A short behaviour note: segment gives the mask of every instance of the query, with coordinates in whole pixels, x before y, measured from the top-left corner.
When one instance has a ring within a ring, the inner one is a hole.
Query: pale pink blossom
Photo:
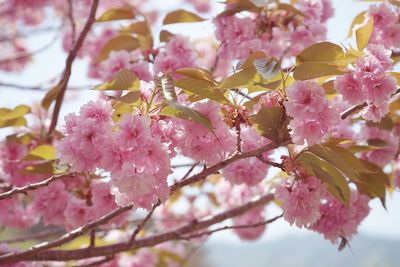
[[[320,213],[319,208],[322,197],[326,190],[326,186],[315,176],[310,176],[305,179],[295,179],[297,180],[290,179],[281,183],[276,185],[274,197],[282,202],[282,208],[284,212],[284,219],[292,225],[294,224],[301,228],[305,226],[311,225],[317,221],[320,217]]]
[[[337,242],[339,238],[351,239],[353,235],[357,234],[357,229],[361,222],[369,213],[370,208],[368,207],[369,198],[355,191],[352,191],[349,206],[348,208],[341,202],[332,196],[326,194],[326,201],[322,203],[319,209],[320,211],[320,218],[312,225],[309,228],[324,235],[325,239],[329,240],[333,243]]]
[[[69,202],[70,197],[62,181],[57,181],[50,184],[49,186],[41,188],[35,192],[35,197],[33,203],[33,211],[41,215],[44,223],[46,224],[63,225],[65,221],[65,218],[63,214],[68,202]],[[73,179],[72,177],[69,179]]]

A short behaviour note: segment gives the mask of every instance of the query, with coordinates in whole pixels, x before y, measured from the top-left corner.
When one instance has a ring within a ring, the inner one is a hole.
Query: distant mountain
[[[400,241],[387,240],[358,236],[350,241],[351,251],[348,247],[339,252],[338,247],[333,245],[319,236],[309,235],[303,236],[289,236],[280,240],[251,243],[235,244],[211,242],[205,245],[203,251],[199,255],[204,266],[213,267],[320,267],[400,267]]]

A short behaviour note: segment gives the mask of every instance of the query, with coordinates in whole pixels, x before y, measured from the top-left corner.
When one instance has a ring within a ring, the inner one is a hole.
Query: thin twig
[[[118,208],[99,218],[73,230],[55,240],[48,242],[38,244],[25,251],[8,253],[0,256],[0,263],[11,262],[15,262],[20,260],[35,259],[41,255],[47,255],[46,253],[52,253],[55,251],[45,251],[41,254],[40,252],[47,249],[56,247],[66,243],[101,225],[106,223],[117,216],[133,208],[133,204],[129,204]],[[177,190],[187,185],[195,183],[217,172],[226,166],[240,159],[259,155],[266,151],[267,151],[277,148],[281,145],[285,145],[289,143],[289,141],[285,141],[279,145],[271,143],[258,149],[233,156],[210,167],[205,169],[185,180],[177,182],[170,186],[170,196]],[[109,246],[90,248],[90,251],[84,250],[83,255],[76,256],[75,252],[71,251],[66,257],[72,257],[69,259],[79,259],[100,256],[112,255],[119,252],[130,249],[132,244],[126,243],[122,244],[117,244],[111,249],[112,253],[108,255]],[[146,246],[146,242],[150,242],[150,246],[153,245],[152,241],[142,241],[144,240],[149,240],[145,238],[134,242],[134,249],[138,243],[140,248]],[[268,201],[273,198],[272,195],[261,198],[261,200]],[[249,203],[249,207],[253,205],[259,205],[259,202],[252,203],[254,204]],[[162,233],[160,238],[162,241],[165,237]],[[64,251],[60,259],[64,261]],[[55,257],[59,257],[59,252],[55,252]],[[167,235],[168,238],[176,237],[175,235],[171,236]],[[237,210],[232,212],[236,215]],[[103,247],[104,250],[97,251]],[[199,230],[196,225],[195,230]],[[49,258],[48,260],[53,260]]]
[[[49,136],[53,131],[57,124],[58,118],[66,89],[72,72],[72,65],[77,55],[77,54],[83,43],[92,26],[95,21],[95,17],[99,1],[100,0],[93,0],[89,16],[83,29],[73,47],[67,57],[65,67],[62,78],[57,86],[60,88],[56,101],[50,126],[48,132]]]
[[[344,111],[340,114],[342,120],[346,119],[346,118],[354,113],[359,111],[368,106],[368,105],[365,101],[364,103],[356,105],[353,106]],[[400,88],[396,90],[396,92],[391,95],[391,98],[400,93]]]
[[[252,224],[238,225],[226,226],[212,230],[202,232],[194,234],[187,236],[183,236],[182,239],[187,240],[199,238],[205,236],[209,236],[217,232],[231,229],[235,229],[252,228],[263,226],[267,224],[273,223],[275,221],[284,216],[282,214],[266,221],[261,222]]]
[[[0,200],[6,199],[11,197],[17,194],[26,193],[29,191],[35,190],[44,187],[57,180],[61,179],[65,177],[72,177],[76,175],[74,174],[69,174],[71,173],[68,174],[54,175],[47,179],[37,183],[29,184],[26,185],[22,187],[16,187],[6,192],[0,194]]]
[[[273,166],[274,167],[279,168],[284,171],[284,165],[282,163],[278,163],[270,161],[269,161],[265,159],[261,156],[262,155],[256,157],[263,163],[267,165]]]
[[[198,161],[197,163],[193,164],[181,179],[182,180],[186,179],[192,172],[199,163]]]
[[[93,228],[90,232],[90,242],[89,247],[95,247],[96,243],[95,245],[96,241],[96,228]]]
[[[361,104],[355,105],[347,109],[340,114],[342,120],[346,119],[346,118],[354,113],[359,111],[363,109],[363,108],[368,106],[368,104],[367,103],[363,103]]]
[[[26,52],[21,54],[18,54],[14,56],[13,57],[0,59],[0,64],[6,64],[10,62],[11,62],[28,58],[32,56],[33,55],[38,54],[45,51],[54,44],[57,42],[54,42],[58,39],[59,35],[58,31],[51,40],[43,46],[34,51],[30,52]],[[63,26],[61,26],[60,29],[61,30]]]
[[[71,46],[73,47],[74,43],[75,45],[76,33],[76,25],[73,12],[73,5],[72,0],[68,0],[68,18],[70,22],[71,26],[72,34],[72,42]]]
[[[129,241],[129,244],[132,244],[135,240],[137,236],[140,232],[145,226],[148,221],[151,217],[157,207],[161,205],[162,203],[159,199],[155,205],[154,205],[152,209],[147,215],[139,224],[134,231]]]
[[[125,242],[97,247],[76,249],[72,250],[49,250],[45,251],[41,250],[32,251],[32,250],[8,253],[0,256],[0,264],[22,261],[61,261],[76,260],[94,257],[105,256],[111,256],[124,251],[146,247],[150,247],[162,243],[169,241],[182,239],[182,236],[188,235],[190,233],[200,230],[245,213],[254,208],[265,205],[274,199],[273,194],[267,194],[253,201],[251,201],[241,206],[237,207],[199,221],[195,220],[174,230],[140,239],[131,244]]]

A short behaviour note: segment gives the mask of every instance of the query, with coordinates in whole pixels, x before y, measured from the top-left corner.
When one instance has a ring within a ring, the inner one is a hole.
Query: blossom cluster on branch
[[[335,14],[330,0],[261,1],[257,0],[225,0],[220,13],[214,15],[213,2],[206,0],[182,0],[184,9],[161,11],[152,1],[130,0],[104,0],[54,1],[8,0],[0,4],[4,30],[0,37],[0,45],[6,53],[0,55],[0,71],[18,73],[38,55],[28,49],[29,34],[42,30],[52,16],[60,19],[60,43],[67,56],[65,69],[45,94],[39,106],[22,105],[0,109],[0,128],[12,127],[14,132],[0,142],[0,226],[7,230],[17,228],[21,235],[14,239],[0,241],[0,266],[69,266],[70,262],[79,266],[183,266],[209,236],[222,230],[232,230],[241,240],[256,240],[267,231],[267,225],[281,218],[291,225],[319,233],[341,249],[357,232],[359,226],[370,212],[369,201],[377,197],[385,207],[386,193],[400,186],[400,88],[400,73],[395,72],[400,56],[400,6],[398,1],[381,1],[356,17],[350,27],[349,44],[341,45],[326,41],[327,21]],[[90,101],[58,123],[69,85],[76,59],[88,63],[88,77],[100,82],[93,89],[99,93],[98,99]],[[215,34],[201,39],[173,31],[173,24],[211,22]],[[21,240],[36,243],[27,250],[16,249],[12,244]],[[266,208],[272,203],[278,204],[283,214],[271,214]],[[32,229],[44,231],[30,236]],[[174,164],[184,159],[189,164]]]

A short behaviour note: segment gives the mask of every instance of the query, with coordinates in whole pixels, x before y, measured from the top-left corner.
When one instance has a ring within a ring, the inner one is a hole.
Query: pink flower
[[[63,214],[68,202],[69,202],[70,197],[62,181],[57,181],[52,183],[48,186],[40,189],[35,192],[35,196],[33,204],[33,211],[41,215],[45,224],[64,225],[65,219]]]
[[[97,101],[90,101],[86,104],[81,107],[80,112],[80,118],[86,119],[89,118],[96,120],[96,122],[101,123],[108,123],[112,121],[111,115],[112,113],[112,108],[110,102],[102,99],[98,99]],[[74,124],[73,121],[72,124]]]
[[[22,200],[17,197],[12,198],[4,199],[0,201],[0,226],[6,226],[16,228],[27,228],[33,225],[37,222],[37,218],[35,213],[28,207],[24,207]]]
[[[151,140],[150,127],[150,122],[149,118],[142,116],[136,115],[132,116],[131,114],[125,114],[122,119],[122,120],[118,125],[119,127],[117,131],[115,132],[114,137],[116,143],[120,149],[126,151],[130,151],[138,148],[142,146],[146,146]]]
[[[91,213],[88,206],[86,205],[86,201],[82,199],[72,198],[68,201],[68,202],[63,214],[65,218],[65,224],[68,229],[74,229],[78,227],[82,226],[91,220],[95,218],[94,217]]]
[[[223,173],[224,177],[230,182],[236,184],[240,184],[244,183],[249,186],[255,185],[256,184],[266,177],[268,170],[268,166],[260,161],[258,158],[252,157],[253,158],[242,159],[231,164],[224,168]]]
[[[321,121],[314,119],[304,120],[300,121],[300,120],[295,119],[290,122],[289,127],[293,130],[292,134],[292,138],[295,144],[302,145],[306,141],[309,146],[319,143],[322,141],[325,135],[324,128]]]
[[[74,128],[74,132],[66,136],[66,137],[56,144],[56,152],[61,164],[67,164],[71,165],[71,171],[93,171],[99,164],[103,155],[102,151],[107,146],[111,145],[110,142],[109,131],[112,130],[104,124],[97,123],[95,119],[89,118],[85,119],[80,119],[79,124]]]
[[[169,189],[166,183],[166,180],[162,181],[158,181],[154,175],[147,173],[137,173],[134,166],[129,163],[124,163],[121,170],[112,173],[112,181],[113,187],[112,191],[115,196],[117,204],[121,206],[133,203],[137,207],[141,207],[150,210],[152,206],[159,199],[164,202],[168,196],[169,192]]]
[[[221,119],[219,114],[220,110],[220,105],[210,100],[204,104],[199,102],[194,105],[194,109],[209,119],[212,125],[213,131],[198,123],[185,120],[179,120],[179,124],[180,132],[178,142],[178,146],[181,150],[183,155],[190,157],[197,161],[203,161],[209,164],[213,164],[225,158],[235,150],[235,139],[227,126]]]
[[[363,108],[362,113],[361,111],[362,116],[365,120],[369,120],[375,122],[379,122],[389,111],[389,107],[388,103],[384,103],[380,105],[369,104],[367,107]]]
[[[284,219],[292,225],[293,224],[301,228],[305,226],[311,225],[319,219],[320,215],[319,208],[322,196],[326,190],[326,186],[317,178],[314,176],[310,176],[305,179],[300,179],[293,181],[292,179],[276,185],[275,198],[282,202],[282,208],[284,212]]]
[[[155,59],[154,64],[154,74],[162,73],[166,73],[170,72],[172,73],[176,70],[180,68],[188,67],[192,67],[196,66],[196,53],[194,47],[190,43],[188,39],[180,35],[176,35],[168,41],[165,47],[165,50],[159,53]]]
[[[318,85],[315,81],[296,81],[295,83],[288,87],[286,92],[287,94],[288,101],[284,103],[289,116],[294,118],[305,117],[312,115],[321,111],[323,107],[325,101],[325,96],[323,88]]]
[[[381,148],[368,151],[361,153],[361,158],[372,162],[382,167],[389,163],[393,160],[396,155],[399,145],[399,141],[395,134],[392,132],[377,128],[378,127],[363,127],[361,133],[361,138],[366,141],[373,140],[380,140],[387,144]]]
[[[358,79],[351,73],[347,73],[337,77],[334,83],[334,86],[337,91],[342,95],[343,95],[344,100],[351,104],[358,104],[362,102],[363,102],[364,97],[361,84],[360,83]]]
[[[265,221],[263,208],[256,208],[252,209],[244,214],[233,218],[233,226],[248,226],[250,227],[239,228],[235,228],[234,231],[242,240],[255,240],[261,237],[265,230],[267,225],[263,224],[256,226],[251,226]]]
[[[266,177],[269,167],[269,166],[263,163],[256,157],[250,157],[252,158],[242,159],[230,164],[223,169],[223,174],[225,178],[230,182],[236,184],[240,184],[244,183],[248,185],[248,186],[252,186],[258,183]],[[257,149],[265,145],[271,141],[257,134],[255,130],[251,128],[247,127],[242,127],[241,133],[242,145],[242,152],[248,152]],[[264,153],[263,156],[266,160],[268,157],[268,153]]]
[[[330,240],[333,244],[341,237],[348,239],[350,239],[357,233],[357,229],[362,220],[368,215],[370,209],[368,205],[369,199],[366,195],[362,195],[355,191],[352,191],[349,207],[346,206],[330,195],[326,194],[326,202],[322,203],[319,209],[320,211],[320,218],[312,225],[309,228],[324,235],[325,239]]]
[[[395,77],[388,76],[380,80],[373,82],[368,83],[364,83],[364,88],[366,96],[366,100],[378,105],[383,104],[388,101],[391,96],[396,90],[397,86]]]

